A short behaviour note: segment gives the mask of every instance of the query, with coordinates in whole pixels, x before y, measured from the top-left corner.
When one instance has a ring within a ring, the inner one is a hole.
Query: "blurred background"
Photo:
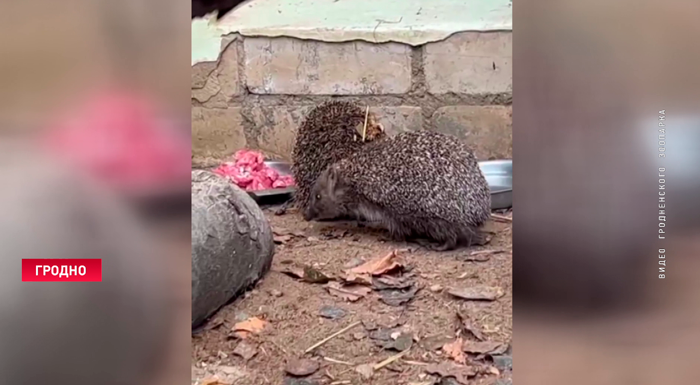
[[[700,53],[695,47],[700,28],[696,22],[700,3],[687,1],[587,1],[519,0],[514,3],[514,98],[514,117],[515,199],[518,209],[514,226],[514,313],[515,379],[520,384],[685,384],[696,378],[691,357],[696,351],[700,337],[696,303],[700,286],[692,277],[700,244],[697,197],[700,186],[700,173],[697,169],[700,140],[700,74]],[[659,183],[665,183],[665,240],[659,240]],[[659,113],[665,110],[665,158],[659,158]],[[665,266],[659,264],[659,248],[666,249]],[[659,182],[659,167],[666,167],[665,182]],[[665,278],[659,279],[659,267],[666,267]]]
[[[34,0],[0,4],[0,158],[0,174],[4,184],[0,192],[0,265],[0,384],[174,384],[190,382],[190,206],[189,202],[190,146],[190,3],[185,1],[139,0],[114,1],[96,0],[70,0],[63,2]],[[22,258],[103,258],[103,283],[22,283],[19,275]]]

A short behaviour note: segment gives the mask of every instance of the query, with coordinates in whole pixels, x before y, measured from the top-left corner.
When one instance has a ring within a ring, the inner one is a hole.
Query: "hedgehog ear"
[[[380,132],[385,132],[385,128],[384,127],[381,123],[377,123],[377,127],[379,128]]]

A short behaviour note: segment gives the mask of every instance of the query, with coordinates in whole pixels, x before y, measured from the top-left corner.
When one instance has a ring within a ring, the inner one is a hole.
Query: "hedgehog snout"
[[[303,212],[303,217],[305,221],[311,221],[315,219],[317,215],[317,213],[315,209],[310,206],[308,206]]]

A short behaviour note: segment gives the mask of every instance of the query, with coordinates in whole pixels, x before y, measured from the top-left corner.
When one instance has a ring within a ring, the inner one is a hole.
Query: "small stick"
[[[410,349],[408,349],[388,358],[385,360],[377,364],[373,367],[373,370],[376,371],[388,365],[397,360],[409,352]]]
[[[513,219],[510,217],[503,216],[498,214],[491,214],[491,216],[494,220],[504,222],[512,222]]]
[[[422,366],[426,366],[430,365],[429,363],[414,361],[406,360],[401,361],[407,364]]]
[[[362,142],[365,142],[366,135],[366,131],[368,122],[369,106],[367,106],[366,111],[364,123],[363,130],[362,138]]]
[[[500,254],[505,252],[505,250],[489,249],[485,250],[483,250],[471,252],[469,255],[472,256],[488,254]]]
[[[323,357],[323,359],[329,362],[350,366],[354,366],[354,364],[352,363],[338,360],[328,357]]]
[[[338,385],[351,384],[351,381],[349,380],[344,380],[340,381],[335,381],[330,383],[330,385]]]
[[[326,343],[332,339],[353,328],[361,324],[361,320],[357,322],[353,323],[344,328],[337,332],[322,340],[310,347],[310,348],[306,349],[304,353],[308,353]]]

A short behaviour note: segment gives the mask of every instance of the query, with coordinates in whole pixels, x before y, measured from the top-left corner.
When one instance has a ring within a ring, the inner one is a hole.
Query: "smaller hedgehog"
[[[393,139],[370,143],[352,155],[328,167],[319,177],[312,189],[309,206],[303,213],[305,220],[324,220],[346,216],[387,229],[394,239],[403,241],[413,239],[430,249],[439,251],[455,249],[459,244],[480,244],[481,236],[478,230],[490,217],[491,200],[489,187],[472,151],[455,137],[434,132],[422,131],[400,134]]]
[[[375,116],[353,103],[340,101],[330,101],[322,104],[310,111],[298,131],[292,157],[292,171],[297,187],[294,200],[297,206],[303,211],[308,207],[310,190],[321,172],[330,165],[352,154],[367,144],[387,137],[381,124],[377,122]],[[367,119],[367,128],[363,127]]]

